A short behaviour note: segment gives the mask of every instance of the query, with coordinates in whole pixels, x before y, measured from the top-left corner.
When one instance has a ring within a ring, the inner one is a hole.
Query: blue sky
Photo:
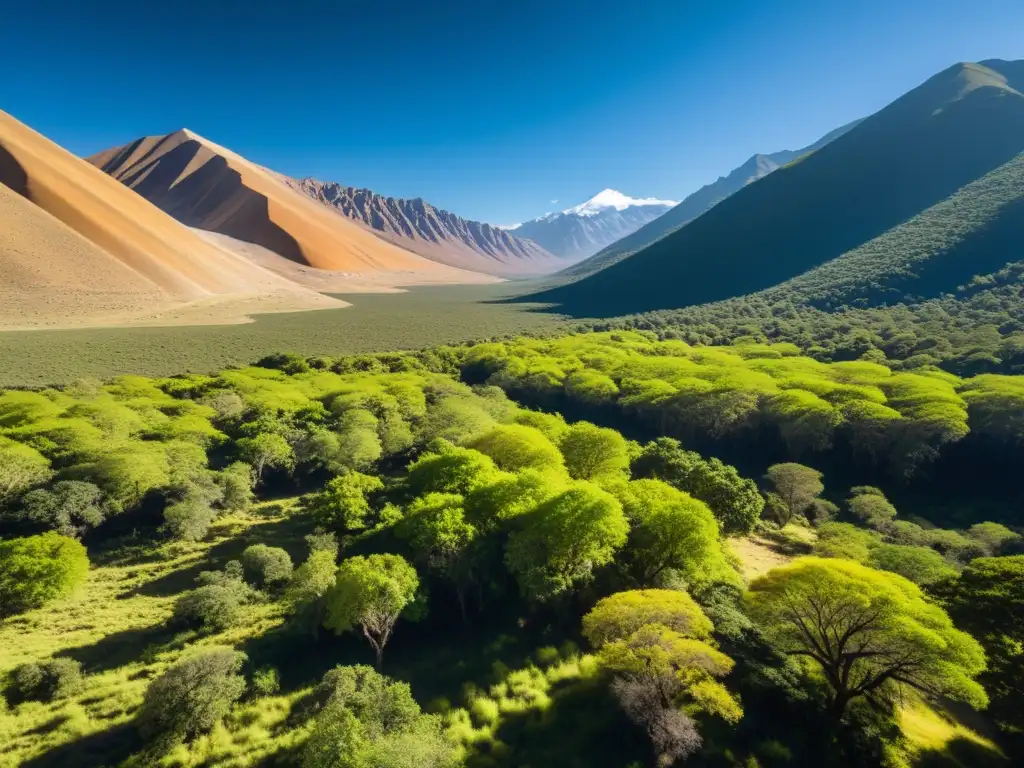
[[[333,180],[400,197],[419,197],[466,217],[506,225],[578,203],[608,186],[633,196],[678,199],[734,167],[754,153],[801,147],[840,124],[871,113],[941,69],[963,59],[1024,58],[1024,1],[901,0],[732,2],[515,0],[266,3],[258,0],[181,0],[171,3],[33,0],[6,7],[0,33],[0,107],[74,152],[88,154],[138,137],[187,127],[281,173]]]

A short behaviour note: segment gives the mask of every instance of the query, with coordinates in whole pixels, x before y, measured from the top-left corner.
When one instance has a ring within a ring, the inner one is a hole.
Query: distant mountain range
[[[646,247],[691,221],[748,184],[809,153],[821,148],[859,124],[862,120],[856,120],[832,131],[810,145],[798,150],[784,150],[768,154],[756,154],[728,174],[694,192],[673,208],[631,234],[609,245],[591,257],[564,270],[562,274],[569,277],[581,277],[601,270]]]
[[[1021,257],[1017,223],[1024,212],[1024,180],[1011,164],[1024,148],[1024,62],[989,61],[956,65],[938,74],[818,150],[747,185],[697,217],[643,249],[584,279],[529,296],[530,301],[552,302],[568,313],[584,316],[606,316],[688,306],[747,294],[775,286],[835,260],[835,265],[815,277],[816,292],[827,300],[858,301],[896,295],[898,285],[913,291],[915,274],[928,274],[928,280],[916,286],[930,293],[956,287],[957,281],[974,274],[972,259],[984,254],[978,269]],[[931,242],[919,223],[943,219],[945,242]],[[821,274],[846,275],[848,287],[836,293],[817,281]],[[979,198],[959,191],[984,180],[973,192],[998,198]],[[956,205],[978,206],[978,211],[956,210]],[[969,246],[984,241],[982,252]]]
[[[642,199],[632,198],[612,189],[605,189],[586,202],[560,212],[550,213],[538,218],[518,225],[508,230],[517,236],[531,240],[557,256],[570,261],[579,261],[622,239],[665,213],[678,203],[674,201],[646,198]]]
[[[565,264],[535,243],[492,225],[464,219],[452,213],[436,208],[420,198],[402,199],[382,196],[370,190],[343,186],[337,183],[306,178],[289,182],[297,189],[312,198],[333,208],[343,215],[367,227],[386,239],[423,256],[450,266],[498,275],[518,275],[550,273]]]

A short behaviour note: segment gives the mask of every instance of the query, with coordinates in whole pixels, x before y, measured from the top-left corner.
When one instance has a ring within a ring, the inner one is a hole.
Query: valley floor
[[[0,332],[0,387],[28,387],[67,383],[85,377],[107,378],[122,374],[162,376],[186,372],[206,372],[250,363],[266,354],[288,350],[307,356],[351,354],[412,349],[504,335],[554,330],[565,324],[561,316],[539,310],[538,305],[494,303],[522,290],[520,283],[506,284],[418,287],[404,293],[347,295],[339,297],[353,305],[347,308],[259,315],[250,323],[235,325],[221,324]]]

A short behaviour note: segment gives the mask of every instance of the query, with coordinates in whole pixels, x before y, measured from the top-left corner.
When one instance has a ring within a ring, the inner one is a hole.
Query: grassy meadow
[[[99,328],[68,330],[0,331],[0,387],[33,387],[67,383],[85,377],[106,379],[121,374],[165,376],[188,372],[208,372],[249,363],[271,352],[293,351],[305,356],[353,354],[414,349],[517,333],[556,330],[565,324],[560,316],[540,310],[540,305],[496,303],[522,289],[521,284],[512,282],[492,285],[423,287],[396,294],[358,294],[339,296],[354,305],[345,309],[259,315],[251,323],[231,325]]]

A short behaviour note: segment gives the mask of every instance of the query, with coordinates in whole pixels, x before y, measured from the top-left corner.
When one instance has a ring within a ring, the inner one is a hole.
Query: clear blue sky
[[[258,0],[180,0],[165,3],[32,0],[7,4],[0,27],[0,107],[74,152],[85,155],[138,137],[187,127],[251,159],[292,176],[310,175],[404,197],[418,197],[467,217],[504,225],[581,202],[607,186],[637,197],[681,198],[755,153],[800,147],[850,119],[865,116],[955,61],[1024,57],[1024,3],[1020,0],[776,0],[719,2],[678,0],[586,1],[472,0],[265,3]]]

